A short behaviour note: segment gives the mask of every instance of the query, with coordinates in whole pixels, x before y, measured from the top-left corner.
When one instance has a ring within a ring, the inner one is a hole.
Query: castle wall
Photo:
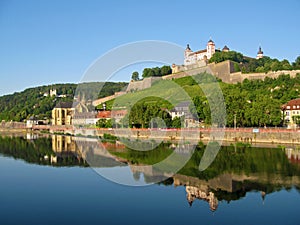
[[[218,78],[220,78],[223,82],[230,83],[230,73],[234,72],[234,69],[233,62],[226,60],[226,61],[218,63],[212,63],[208,64],[208,66],[212,74]]]
[[[130,92],[134,91],[141,90],[148,88],[150,88],[155,81],[163,79],[160,77],[149,77],[147,78],[142,79],[144,80],[136,81],[131,81],[128,86],[126,90],[126,92]]]
[[[174,66],[173,71],[180,71],[170,75],[164,76],[163,79],[182,78],[180,77],[191,76],[205,72],[212,74],[226,83],[236,83],[241,82],[246,79],[251,80],[259,79],[264,81],[265,77],[276,78],[283,74],[288,74],[292,77],[295,77],[299,73],[300,75],[300,70],[289,70],[275,71],[277,72],[272,71],[267,73],[243,73],[234,71],[234,62],[230,61],[231,60],[227,60],[219,63],[211,63],[205,66],[196,67],[198,65],[180,66]]]

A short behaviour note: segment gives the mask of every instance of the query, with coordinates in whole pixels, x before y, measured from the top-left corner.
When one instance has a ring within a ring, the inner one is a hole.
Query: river
[[[101,143],[96,139],[82,137],[78,138],[67,136],[51,136],[39,137],[35,135],[14,136],[0,136],[0,203],[0,212],[1,224],[299,224],[300,192],[300,156],[298,147],[290,148],[277,147],[259,148],[243,144],[222,146],[212,164],[204,171],[199,171],[198,167],[205,150],[205,146],[197,146],[192,152],[185,166],[169,177],[167,172],[158,173],[154,169],[150,170],[146,165],[158,163],[169,156],[174,152],[174,144],[167,143],[159,145],[154,151],[140,152],[129,149],[120,143],[109,142]],[[189,143],[180,148],[189,149]],[[127,182],[135,186],[121,184]]]

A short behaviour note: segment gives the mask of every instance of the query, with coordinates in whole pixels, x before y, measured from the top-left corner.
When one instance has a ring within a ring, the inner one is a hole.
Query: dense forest
[[[127,86],[127,83],[123,82],[113,83],[115,82],[90,82],[92,83],[72,84],[58,84],[29,88],[23,91],[8,95],[2,96],[0,98],[0,120],[12,121],[22,121],[27,119],[31,116],[36,116],[40,119],[51,118],[51,111],[55,106],[55,105],[61,101],[73,101],[75,96],[83,101],[94,100],[94,99],[111,95]],[[56,95],[50,96],[50,90],[56,90]]]

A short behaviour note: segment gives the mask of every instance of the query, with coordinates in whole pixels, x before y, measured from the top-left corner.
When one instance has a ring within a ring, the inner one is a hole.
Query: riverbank
[[[254,128],[240,128],[236,129],[230,128],[220,129],[222,128],[202,129],[193,128],[177,129],[120,129],[122,128],[114,129],[104,129],[80,128],[74,129],[74,127],[68,126],[69,127],[61,126],[35,126],[31,129],[21,128],[1,128],[0,133],[17,134],[35,133],[44,134],[46,133],[51,134],[60,134],[76,136],[95,137],[103,136],[105,134],[110,134],[122,138],[149,140],[170,141],[174,142],[183,141],[193,143],[215,141],[219,141],[231,143],[238,143],[236,142],[249,143],[252,145],[260,144],[295,145],[300,145],[300,130],[278,129],[267,129],[263,128],[259,129]]]

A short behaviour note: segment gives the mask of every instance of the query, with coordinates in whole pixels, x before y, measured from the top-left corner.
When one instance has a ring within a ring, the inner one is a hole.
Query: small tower
[[[215,52],[215,43],[210,39],[207,44],[207,59],[210,59],[213,55]]]
[[[188,58],[189,54],[193,51],[190,49],[190,47],[188,43],[184,53],[185,58]]]
[[[188,43],[184,53],[184,65],[188,65],[192,63],[192,57],[191,59],[190,54],[193,52],[190,48],[190,47]]]
[[[225,45],[222,50],[224,52],[228,52],[230,50],[227,45]]]
[[[261,46],[259,46],[259,49],[257,53],[256,59],[264,58],[263,57],[263,51],[261,50]]]

